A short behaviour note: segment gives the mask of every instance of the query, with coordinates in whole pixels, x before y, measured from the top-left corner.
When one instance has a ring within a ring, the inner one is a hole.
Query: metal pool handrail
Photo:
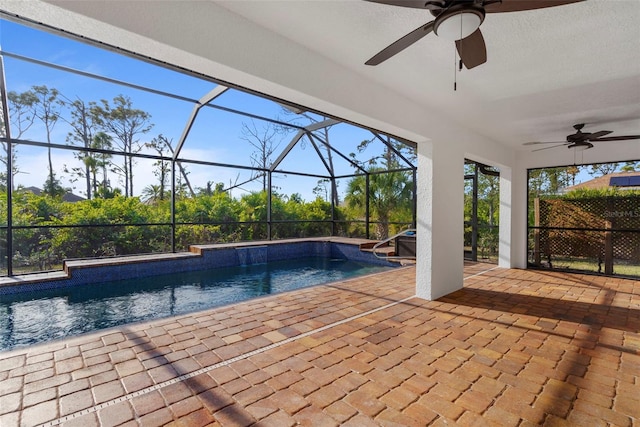
[[[380,256],[375,250],[392,240],[403,235],[410,235],[407,233],[411,233],[416,234],[417,230],[413,228],[409,228],[402,231],[386,239],[379,242],[372,247],[372,252],[376,258],[383,259],[416,259],[416,257],[406,256]]]

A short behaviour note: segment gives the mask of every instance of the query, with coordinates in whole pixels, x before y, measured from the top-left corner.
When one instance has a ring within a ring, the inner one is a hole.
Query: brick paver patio
[[[526,270],[507,270],[484,264],[468,264],[464,289],[431,303],[413,297],[415,268],[411,267],[331,285],[310,288],[189,315],[118,328],[63,341],[0,353],[0,425],[131,426],[293,426],[445,425],[554,426],[640,426],[640,281]]]

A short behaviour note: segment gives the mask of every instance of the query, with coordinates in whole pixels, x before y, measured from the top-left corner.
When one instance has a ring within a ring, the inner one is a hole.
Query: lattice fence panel
[[[619,260],[630,261],[634,263],[640,264],[640,231],[636,232],[613,232],[613,255],[614,259]]]
[[[540,235],[540,247],[543,257],[554,256],[561,256],[582,257],[598,259],[604,257],[604,233],[596,231],[578,230],[541,230]]]
[[[640,196],[636,197],[616,198],[608,205],[608,209],[605,211],[604,215],[612,224],[611,228],[621,230],[631,230],[640,231]]]
[[[640,195],[619,197],[608,197],[581,199],[539,199],[538,223],[539,229],[532,232],[531,237],[534,242],[534,250],[539,251],[539,260],[551,268],[554,260],[572,260],[579,259],[586,262],[597,264],[599,272],[603,264],[614,262],[638,266],[640,272]]]

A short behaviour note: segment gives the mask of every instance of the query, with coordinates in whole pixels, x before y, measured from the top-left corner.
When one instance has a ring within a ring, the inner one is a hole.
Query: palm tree
[[[384,168],[376,167],[369,170],[369,206],[370,216],[376,218],[376,238],[381,239],[387,238],[389,234],[389,223],[392,218],[406,212],[411,212],[413,184],[411,173],[405,172],[385,172]],[[358,209],[362,215],[366,210],[366,196],[367,192],[365,175],[359,175],[348,181],[347,192],[345,199],[348,206],[353,209]]]
[[[143,201],[155,203],[156,202],[164,199],[165,194],[163,194],[163,186],[151,184],[145,187],[142,191],[141,197]]]

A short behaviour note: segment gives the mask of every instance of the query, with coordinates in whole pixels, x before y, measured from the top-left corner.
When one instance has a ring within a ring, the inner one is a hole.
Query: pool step
[[[396,248],[390,244],[392,242],[387,242],[376,249],[377,254],[389,257],[393,257],[397,256]],[[380,241],[368,241],[359,245],[360,251],[373,253],[373,249]],[[398,263],[402,265],[412,265],[416,264],[415,259],[409,258],[391,258],[387,261]]]
[[[380,247],[375,251],[379,254],[387,256],[395,256],[395,247],[388,243]],[[370,241],[368,242],[362,243],[358,246],[362,252],[368,252],[372,253],[375,245],[379,243],[379,241]]]

